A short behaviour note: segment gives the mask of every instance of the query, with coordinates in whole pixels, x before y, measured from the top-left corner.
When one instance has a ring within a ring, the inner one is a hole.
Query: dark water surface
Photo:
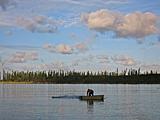
[[[25,84],[27,85],[19,84],[0,84],[0,120],[160,120],[160,85],[105,85],[101,84],[97,85],[83,85],[85,84],[75,85],[70,84],[66,85],[62,85],[54,84],[56,85],[38,84]],[[79,95],[84,95],[87,88],[91,88],[95,90],[95,94],[101,94],[105,95],[104,102],[100,101],[80,101],[78,98]],[[53,100],[52,96],[56,97]]]

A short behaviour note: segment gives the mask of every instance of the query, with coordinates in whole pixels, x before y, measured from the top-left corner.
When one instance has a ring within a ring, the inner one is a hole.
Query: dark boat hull
[[[103,102],[104,98],[104,95],[95,95],[93,96],[81,96],[79,97],[81,101],[82,100],[102,100]]]

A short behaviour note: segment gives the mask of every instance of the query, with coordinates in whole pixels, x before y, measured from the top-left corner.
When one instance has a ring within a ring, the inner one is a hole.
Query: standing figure
[[[92,89],[88,89],[87,92],[87,96],[93,96],[94,95],[94,91]]]

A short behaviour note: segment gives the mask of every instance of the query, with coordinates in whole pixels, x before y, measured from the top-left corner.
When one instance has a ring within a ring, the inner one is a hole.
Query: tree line
[[[151,71],[147,71],[143,73],[141,73],[140,68],[138,70],[134,69],[126,69],[120,72],[119,73],[118,67],[116,71],[117,72],[109,72],[105,71],[101,72],[95,72],[89,71],[85,72],[69,71],[66,72],[62,70],[58,71],[51,70],[49,71],[34,71],[36,72],[30,71],[25,72],[23,71],[19,71],[21,72],[14,71],[5,73],[4,77],[4,81],[21,82],[31,82],[37,84],[35,83],[52,84],[160,84],[160,74],[156,72]]]

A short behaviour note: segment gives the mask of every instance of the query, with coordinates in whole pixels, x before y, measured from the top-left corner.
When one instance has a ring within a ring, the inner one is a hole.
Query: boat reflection
[[[93,100],[87,100],[87,105],[92,106],[93,106],[94,102]]]
[[[92,100],[88,100],[86,101],[87,103],[87,112],[89,113],[93,113],[94,111],[94,101]]]
[[[87,112],[89,113],[93,113],[94,111],[94,105],[98,103],[105,102],[102,100],[88,100],[86,101],[87,105]]]

